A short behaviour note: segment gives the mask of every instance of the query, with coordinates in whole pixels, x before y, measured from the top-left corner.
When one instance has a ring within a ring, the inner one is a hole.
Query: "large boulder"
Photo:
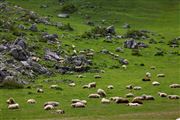
[[[15,45],[11,48],[10,52],[13,57],[17,60],[22,61],[26,61],[28,58],[28,52],[24,50],[21,46]]]

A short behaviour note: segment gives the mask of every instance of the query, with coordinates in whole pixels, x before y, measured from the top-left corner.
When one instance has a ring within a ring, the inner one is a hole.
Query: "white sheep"
[[[47,102],[46,103],[45,101],[44,106],[51,105],[54,107],[58,106],[59,104],[59,102],[53,101],[49,101]]]
[[[14,99],[15,98],[10,97],[12,98],[10,98],[7,100],[6,101],[7,104],[15,104],[16,103]]]
[[[31,104],[35,104],[36,102],[37,101],[33,99],[29,99],[28,98],[27,103]]]
[[[100,98],[100,95],[98,94],[89,94],[89,96],[87,97],[92,98]]]
[[[108,98],[112,101],[115,101],[121,97],[116,96],[114,97],[112,97]]]
[[[161,97],[167,97],[167,94],[162,92],[158,92],[158,95]]]
[[[165,74],[157,74],[157,77],[165,77]]]
[[[37,88],[37,92],[40,93],[44,93],[43,89],[39,88]]]
[[[63,110],[55,110],[55,113],[60,114],[64,114],[66,112]]]
[[[51,85],[50,88],[53,89],[58,89],[60,87],[57,85]]]
[[[132,89],[137,90],[141,90],[143,88],[139,86],[136,86]]]
[[[127,84],[126,89],[133,89],[133,86],[132,85],[128,85]]]
[[[88,84],[88,88],[96,88],[96,82],[92,82]]]
[[[109,89],[113,89],[115,87],[112,85],[108,85],[107,88]]]
[[[53,110],[54,108],[54,106],[49,104],[49,105],[44,106],[44,110]]]
[[[150,78],[151,77],[151,73],[150,72],[146,72],[146,77]]]
[[[102,89],[98,89],[97,91],[97,95],[98,94],[102,97],[106,97],[106,92]]]
[[[134,94],[133,93],[130,93],[126,94],[126,97],[134,97]]]
[[[101,101],[102,104],[109,104],[110,102],[110,100],[105,98],[102,98]]]
[[[86,105],[81,102],[75,102],[77,103],[73,103],[70,105],[74,108],[84,108],[85,106]]]
[[[137,103],[129,103],[126,105],[131,106],[141,106],[141,104]]]
[[[168,95],[167,97],[170,99],[180,99],[180,96],[176,95]]]
[[[20,107],[18,103],[14,103],[16,104],[10,104],[8,105],[8,109],[19,109]]]
[[[161,84],[159,82],[155,81],[153,81],[152,84],[154,86],[159,86]]]
[[[180,88],[180,84],[172,84],[168,86],[171,88]]]
[[[133,101],[144,100],[145,100],[144,96],[137,96],[133,98]]]
[[[127,68],[127,66],[126,65],[122,65],[122,67],[125,71]]]
[[[83,85],[82,87],[83,89],[88,88],[89,88],[89,85]]]
[[[69,83],[70,88],[71,87],[75,87],[77,85],[74,83]]]
[[[101,76],[99,75],[94,75],[94,78],[99,79],[97,78],[101,78]]]

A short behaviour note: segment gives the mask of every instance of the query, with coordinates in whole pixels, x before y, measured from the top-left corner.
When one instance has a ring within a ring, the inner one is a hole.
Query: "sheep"
[[[87,97],[92,98],[100,98],[100,95],[98,94],[91,94]]]
[[[96,82],[93,82],[88,84],[88,88],[96,88]]]
[[[85,54],[87,55],[85,56],[92,57],[94,56],[94,53],[92,52],[90,52]]]
[[[101,78],[101,76],[99,75],[94,75],[95,80],[96,79]]]
[[[155,100],[155,98],[153,96],[149,95],[142,95],[145,99],[146,100]]]
[[[45,106],[44,105],[44,110],[53,110],[54,108],[54,106],[49,104]]]
[[[161,84],[159,82],[155,81],[151,83],[153,84],[151,85],[155,86],[159,86]]]
[[[83,104],[87,104],[87,101],[85,100],[76,99],[72,99],[71,102],[72,103],[82,102]]]
[[[146,77],[141,80],[143,81],[151,81],[151,79],[150,78],[146,76]]]
[[[136,86],[132,89],[137,90],[141,90],[143,88],[139,86]]]
[[[131,106],[141,106],[141,104],[137,103],[129,103],[126,105]]]
[[[58,106],[59,104],[59,102],[53,101],[49,101],[47,102],[46,103],[45,101],[44,106],[51,105],[54,107]]]
[[[16,104],[10,104],[8,105],[8,109],[19,109],[20,107],[18,103],[14,103]]]
[[[140,100],[145,100],[145,97],[143,96],[137,96],[133,98],[133,101]]]
[[[172,84],[168,86],[171,88],[180,88],[180,84]]]
[[[16,103],[14,99],[15,98],[8,98],[10,99],[6,100],[6,103],[10,105],[11,104],[15,104]]]
[[[125,71],[127,68],[127,66],[126,65],[122,65],[122,67]]]
[[[102,98],[101,101],[102,104],[109,104],[110,102],[110,100],[105,98]]]
[[[134,94],[133,93],[130,93],[126,94],[127,99],[129,97],[134,97]]]
[[[33,99],[29,99],[28,98],[27,103],[31,104],[35,104],[37,102]]]
[[[58,89],[60,87],[57,85],[51,85],[50,88],[53,89]]]
[[[110,89],[114,89],[114,86],[112,85],[108,85],[107,88]]]
[[[86,76],[80,75],[75,76],[78,78],[84,78]]]
[[[39,88],[37,88],[37,93],[44,93],[43,89]]]
[[[155,66],[151,66],[151,67],[149,68],[153,70],[157,68]]]
[[[106,92],[102,89],[98,89],[97,91],[97,95],[98,94],[102,97],[106,97]]]
[[[146,72],[146,77],[150,78],[151,77],[151,73],[150,72]]]
[[[89,85],[83,85],[82,87],[83,89],[88,88],[89,88]]]
[[[142,101],[137,99],[133,99],[131,103],[135,103],[142,104],[144,103]]]
[[[81,102],[75,102],[77,103],[73,103],[70,105],[74,108],[85,108],[85,104],[84,104]]]
[[[111,101],[115,101],[121,97],[111,97],[109,98]]]
[[[167,97],[167,94],[162,92],[158,92],[158,95],[161,97]]]
[[[115,103],[119,104],[122,103],[129,103],[129,100],[125,98],[119,97],[119,98],[115,100]]]
[[[60,114],[64,114],[66,112],[63,110],[56,110],[55,113]]]
[[[70,83],[69,86],[71,87],[75,87],[77,85],[74,83]]]
[[[165,74],[157,74],[157,77],[165,77]]]
[[[133,86],[132,85],[128,85],[127,84],[126,89],[133,89]]]
[[[167,97],[170,99],[180,99],[180,96],[176,95],[168,95]]]

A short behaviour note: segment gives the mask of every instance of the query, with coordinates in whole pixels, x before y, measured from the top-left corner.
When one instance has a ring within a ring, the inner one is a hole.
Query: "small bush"
[[[149,37],[146,32],[145,32],[138,30],[128,30],[126,34],[125,35],[126,38],[132,38],[136,39],[149,38]]]
[[[72,4],[67,4],[63,5],[63,6],[61,10],[63,13],[66,13],[70,14],[76,12],[78,9]]]

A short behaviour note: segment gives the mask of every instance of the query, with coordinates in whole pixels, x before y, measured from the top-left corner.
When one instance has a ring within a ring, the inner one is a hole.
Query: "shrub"
[[[78,9],[72,4],[67,4],[63,5],[63,7],[61,9],[62,12],[65,13],[71,14],[72,13],[76,12]]]
[[[125,35],[126,38],[129,38],[140,39],[144,37],[144,38],[148,38],[149,37],[146,32],[138,30],[128,30],[126,34]]]

